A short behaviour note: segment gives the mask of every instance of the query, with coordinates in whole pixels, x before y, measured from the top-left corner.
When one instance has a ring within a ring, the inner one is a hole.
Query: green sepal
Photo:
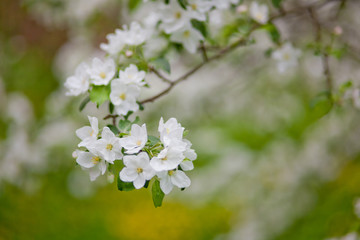
[[[162,203],[165,195],[161,189],[160,187],[160,183],[158,179],[156,179],[153,184],[152,187],[152,197],[155,208],[162,206]]]

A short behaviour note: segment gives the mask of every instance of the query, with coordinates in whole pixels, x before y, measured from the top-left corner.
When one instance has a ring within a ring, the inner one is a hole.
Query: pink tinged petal
[[[92,158],[96,156],[89,152],[81,152],[79,153],[78,154],[78,159],[77,157],[76,162],[81,166],[87,168],[91,168],[95,165],[92,160]]]
[[[133,168],[130,168],[126,167],[122,169],[120,173],[120,179],[125,182],[133,182],[138,176],[137,170]]]
[[[191,181],[188,177],[183,171],[177,170],[170,176],[171,182],[176,186],[180,188],[185,188],[190,186],[191,182]]]
[[[143,187],[145,183],[145,179],[143,175],[144,174],[138,174],[138,176],[133,182],[135,188],[138,189],[142,188]]]
[[[167,176],[163,178],[160,181],[160,186],[161,190],[165,193],[163,194],[169,194],[172,190],[173,189],[173,185],[170,179],[171,178]]]
[[[193,162],[188,160],[186,160],[181,163],[180,164],[180,165],[182,169],[182,170],[187,171],[193,170],[194,168]]]

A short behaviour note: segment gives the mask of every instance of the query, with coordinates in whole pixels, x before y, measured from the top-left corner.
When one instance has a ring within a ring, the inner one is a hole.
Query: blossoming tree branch
[[[314,48],[322,58],[328,98],[331,103],[336,103],[338,95],[334,92],[329,62],[332,52],[332,43],[340,33],[340,28],[328,33],[333,41],[323,48],[322,39],[324,32],[315,12],[327,2],[313,4],[294,9],[285,9],[282,4],[283,0],[272,0],[271,13],[269,6],[252,1],[248,5],[237,0],[166,0],[157,2],[159,11],[150,13],[142,22],[133,22],[107,35],[107,43],[101,43],[100,48],[107,53],[104,58],[94,58],[90,64],[83,62],[77,68],[74,75],[66,80],[65,86],[68,90],[67,95],[72,96],[87,95],[80,108],[81,111],[89,101],[99,106],[105,103],[109,105],[109,113],[103,120],[112,119],[112,123],[99,129],[99,120],[95,117],[88,116],[90,125],[77,129],[76,134],[81,141],[73,155],[80,167],[89,173],[91,182],[107,172],[117,176],[118,189],[122,191],[151,187],[155,207],[161,206],[165,194],[169,194],[175,186],[183,190],[191,185],[191,181],[185,172],[194,169],[193,162],[197,157],[190,141],[184,138],[187,132],[175,118],[160,119],[157,136],[148,136],[146,124],[141,124],[139,117],[131,117],[138,111],[144,109],[144,105],[154,101],[170,92],[176,85],[192,76],[206,64],[222,58],[239,47],[256,44],[252,37],[253,31],[262,30],[268,31],[274,46],[265,53],[277,62],[278,71],[282,73],[297,66],[301,53],[291,42],[282,39],[278,29],[273,21],[291,14],[302,14],[307,11],[315,27],[316,44]],[[171,79],[167,77],[172,72],[165,54],[174,49],[179,53],[200,54],[203,60],[177,79]],[[209,14],[216,9],[225,9],[231,11],[232,19],[222,28],[222,34],[211,34],[210,30]],[[148,74],[154,74],[169,85],[155,95],[146,99],[139,99],[142,89],[151,87],[146,80]],[[138,0],[131,0],[128,7],[133,8],[143,3]],[[159,43],[160,39],[164,44],[160,47],[150,43]],[[340,12],[344,1],[338,1]]]

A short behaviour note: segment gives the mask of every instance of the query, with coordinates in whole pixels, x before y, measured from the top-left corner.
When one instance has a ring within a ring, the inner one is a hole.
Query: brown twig
[[[116,120],[118,116],[119,118],[119,115],[114,115],[110,114],[106,116],[102,119],[106,120],[111,118],[112,120],[113,125],[116,126]]]

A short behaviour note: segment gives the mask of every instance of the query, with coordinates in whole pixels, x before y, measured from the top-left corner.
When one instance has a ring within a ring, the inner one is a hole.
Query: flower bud
[[[336,36],[342,35],[343,31],[343,30],[340,26],[336,26],[333,31],[334,35],[338,35]]]

